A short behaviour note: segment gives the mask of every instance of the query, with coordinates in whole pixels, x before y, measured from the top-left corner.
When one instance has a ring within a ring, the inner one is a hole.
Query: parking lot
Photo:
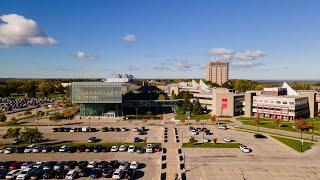
[[[256,139],[252,133],[243,132],[232,129],[223,130],[219,129],[212,125],[207,125],[206,128],[210,129],[213,134],[214,135],[204,136],[210,139],[216,137],[218,141],[216,142],[223,142],[223,137],[227,136],[239,143],[246,145],[253,150],[251,153],[244,153],[239,150],[239,148],[227,148],[221,149],[217,148],[213,149],[209,148],[184,148],[186,168],[186,174],[188,179],[318,179],[320,172],[319,156],[316,157],[298,153],[289,147],[269,137],[266,139]],[[181,126],[180,131],[185,143],[191,135],[187,126]],[[202,133],[200,133],[194,137],[201,142],[202,139]],[[196,127],[202,127],[202,125],[193,125]]]

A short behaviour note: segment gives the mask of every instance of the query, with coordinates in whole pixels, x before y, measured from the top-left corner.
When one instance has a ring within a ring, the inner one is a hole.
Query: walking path
[[[180,143],[177,143],[175,137],[176,137],[175,132],[175,122],[167,122],[169,121],[165,122],[165,127],[169,128],[168,129],[167,135],[168,137],[168,142],[164,143],[163,147],[167,149],[166,158],[167,167],[166,168],[166,175],[167,179],[172,180],[173,180],[178,177],[176,176],[180,174],[178,154],[178,149],[181,148],[180,145]]]

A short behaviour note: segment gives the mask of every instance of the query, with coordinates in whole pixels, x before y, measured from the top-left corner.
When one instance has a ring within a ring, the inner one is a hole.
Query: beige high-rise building
[[[209,62],[206,66],[206,80],[211,82],[214,83],[221,85],[228,81],[229,75],[229,62],[223,61],[212,61],[214,62]]]

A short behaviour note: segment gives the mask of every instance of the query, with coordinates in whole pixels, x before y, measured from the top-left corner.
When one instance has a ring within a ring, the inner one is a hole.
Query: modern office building
[[[122,90],[121,92],[122,87],[121,83],[117,83],[95,82],[71,82],[71,91],[72,103],[80,104],[80,116],[109,116],[113,117],[117,116],[121,113],[122,95]]]
[[[72,103],[80,104],[80,116],[102,116],[113,117],[132,114],[136,114],[136,111],[143,112],[150,111],[154,113],[172,112],[174,108],[179,102],[181,100],[158,100],[146,97],[147,94],[143,94],[143,92],[136,92],[128,91],[130,84],[126,83],[116,82],[107,82],[104,81],[100,82],[71,82],[71,95]],[[143,89],[152,89],[152,87],[148,86],[149,87],[143,86],[140,89],[143,91],[147,91]]]
[[[207,64],[205,69],[206,73],[206,80],[216,84],[221,85],[228,81],[229,77],[229,62],[225,61],[213,61],[215,62],[210,62]]]

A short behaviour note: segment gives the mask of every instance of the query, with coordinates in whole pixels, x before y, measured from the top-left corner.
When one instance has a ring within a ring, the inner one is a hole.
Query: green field
[[[203,143],[205,144],[200,143],[196,144],[192,143],[183,143],[182,147],[189,148],[239,148],[240,144],[238,143],[215,143],[217,144],[213,143]]]
[[[301,141],[299,140],[282,137],[276,136],[270,136],[277,140],[299,152],[303,152],[311,148],[311,147],[314,143],[306,141],[303,142],[302,151],[301,150]]]
[[[275,129],[283,130],[288,131],[296,132],[300,132],[300,130],[293,127],[294,126],[294,122],[290,121],[283,121],[282,125],[279,127],[275,125],[272,119],[261,119],[261,121],[259,124],[260,127]],[[313,120],[314,134],[319,135],[320,135],[320,117],[315,117],[317,118],[313,118]],[[237,119],[242,122],[242,123],[246,125],[257,126],[253,118],[249,118],[241,117]],[[310,118],[306,120],[309,126],[312,126],[312,118]],[[303,133],[311,133],[310,131],[306,131]]]

